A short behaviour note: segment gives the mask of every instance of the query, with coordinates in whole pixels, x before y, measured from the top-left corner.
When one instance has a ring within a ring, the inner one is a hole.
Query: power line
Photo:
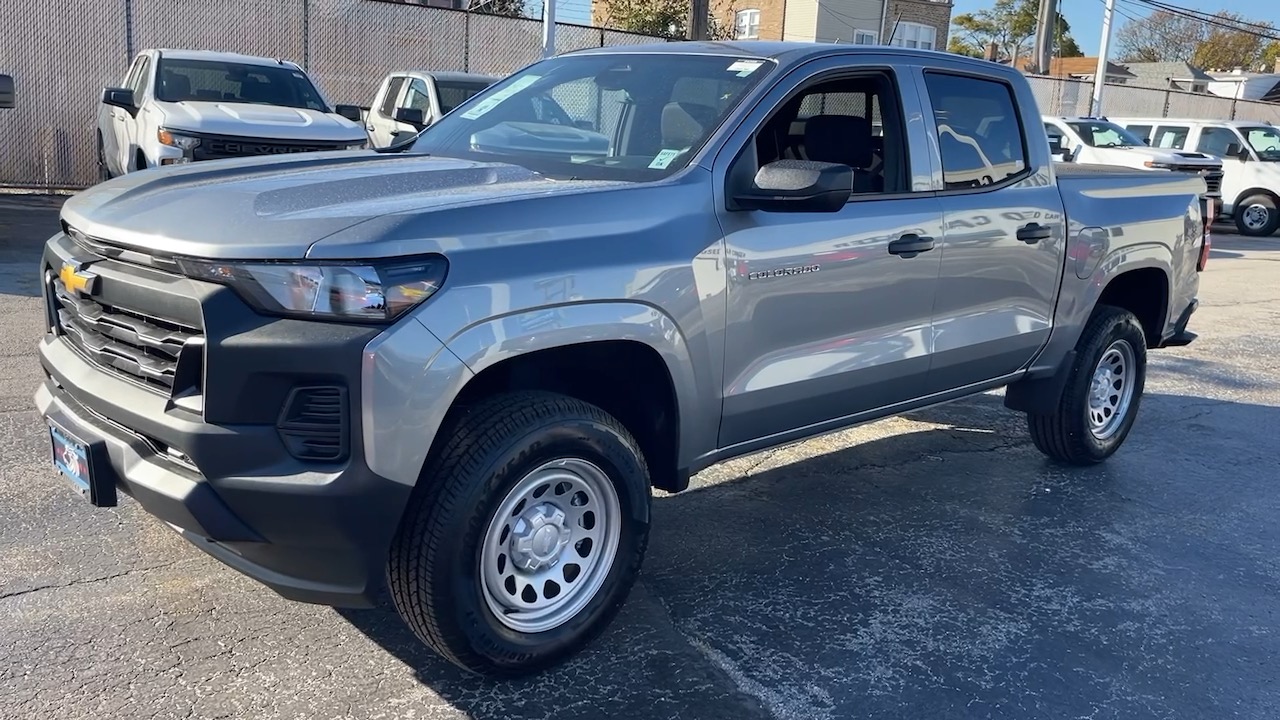
[[[1163,3],[1156,0],[1133,0],[1136,2],[1153,7],[1157,9],[1176,16],[1196,21],[1206,25],[1264,39],[1280,42],[1280,35],[1276,35],[1249,30],[1231,21],[1227,21],[1202,17],[1187,9]],[[1273,33],[1277,30],[1273,27],[1269,27]]]
[[[1242,20],[1221,17],[1207,12],[1168,4],[1159,0],[1151,0],[1150,4],[1170,12],[1179,11],[1198,16],[1206,23],[1224,23],[1235,26],[1250,27],[1269,32],[1274,32],[1278,29],[1270,23],[1254,23]]]

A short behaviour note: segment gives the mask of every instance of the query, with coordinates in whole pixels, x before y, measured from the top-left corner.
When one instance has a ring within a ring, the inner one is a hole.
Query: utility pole
[[[543,37],[542,58],[550,58],[556,54],[556,32],[555,9],[556,0],[544,0],[543,11]]]
[[[1091,117],[1102,117],[1102,97],[1106,79],[1107,71],[1112,22],[1115,8],[1115,0],[1106,0],[1102,27],[1102,31],[1097,68],[1095,74],[1091,110]]]
[[[1049,74],[1053,54],[1054,40],[1057,28],[1058,0],[1040,0],[1039,14],[1037,26],[1035,57],[1036,72],[1043,74]]]
[[[687,26],[687,40],[704,41],[708,39],[709,31],[709,0],[691,0],[690,11]]]

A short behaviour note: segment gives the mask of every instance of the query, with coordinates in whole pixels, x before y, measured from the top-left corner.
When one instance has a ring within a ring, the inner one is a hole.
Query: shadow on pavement
[[[40,293],[39,262],[44,242],[58,230],[58,214],[65,197],[32,195],[0,195],[0,297],[7,295],[30,297],[38,297]]]
[[[1030,444],[1022,417],[1004,409],[999,396],[983,395],[909,414],[926,428],[841,446],[829,452],[774,466],[766,452],[757,472],[654,501],[654,532],[641,581],[613,627],[576,660],[531,679],[497,683],[460,674],[421,646],[390,609],[341,613],[353,625],[416,671],[418,679],[471,717],[757,717],[762,705],[768,717],[1076,717],[1104,708],[1111,717],[1219,716],[1245,710],[1273,717],[1280,707],[1268,689],[1280,630],[1258,619],[1280,615],[1280,525],[1280,487],[1270,475],[1280,408],[1148,393],[1133,432],[1121,452],[1099,467],[1069,468],[1046,461]],[[1230,472],[1201,452],[1205,442],[1215,443],[1215,457],[1232,457]]]

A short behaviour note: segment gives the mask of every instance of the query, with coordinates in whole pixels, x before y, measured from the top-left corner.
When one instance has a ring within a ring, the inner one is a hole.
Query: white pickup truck
[[[98,121],[97,144],[99,172],[102,180],[144,168],[213,159],[362,148],[367,145],[357,105],[332,105],[300,66],[288,61],[235,54],[194,51],[151,49],[138,53],[121,87],[104,89]]]
[[[1175,149],[1150,147],[1145,140],[1118,124],[1102,118],[1044,116],[1043,120],[1055,160],[1085,164],[1106,165],[1143,170],[1160,170],[1190,173],[1203,176],[1207,187],[1205,199],[1212,204],[1208,207],[1211,218],[1222,205],[1223,161],[1211,155]]]
[[[372,147],[385,148],[414,136],[459,105],[498,81],[499,77],[470,73],[452,72],[397,71],[390,74],[383,80],[368,111],[365,127]]]

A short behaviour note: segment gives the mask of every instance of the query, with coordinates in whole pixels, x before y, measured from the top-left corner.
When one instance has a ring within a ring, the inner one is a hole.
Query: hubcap
[[[619,544],[621,511],[617,492],[611,480],[598,466],[582,458],[569,458],[546,463],[523,477],[500,503],[485,532],[480,561],[480,585],[487,606],[504,626],[519,632],[533,633],[551,630],[575,617],[599,591],[613,564]]]
[[[1244,224],[1251,229],[1259,230],[1266,227],[1269,221],[1270,213],[1270,209],[1263,205],[1259,204],[1254,204],[1245,209],[1242,216]]]
[[[1134,376],[1136,362],[1132,347],[1127,341],[1119,340],[1110,345],[1104,353],[1095,368],[1090,386],[1088,409],[1090,432],[1100,440],[1108,439],[1118,431],[1127,414],[1132,400],[1136,378]]]

